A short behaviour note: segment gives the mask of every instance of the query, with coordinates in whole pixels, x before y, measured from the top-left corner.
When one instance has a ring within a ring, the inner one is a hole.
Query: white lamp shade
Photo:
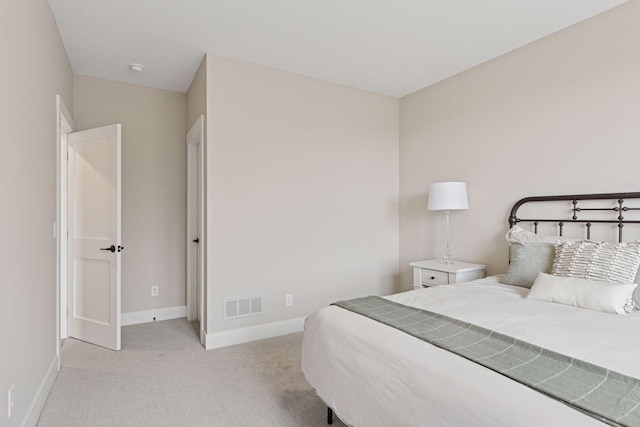
[[[465,182],[440,182],[431,184],[429,188],[428,205],[428,210],[464,210],[468,209],[468,204],[466,184]]]

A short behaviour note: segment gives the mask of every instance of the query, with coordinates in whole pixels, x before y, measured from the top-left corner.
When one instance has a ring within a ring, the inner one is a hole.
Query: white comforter
[[[563,404],[476,364],[397,330],[335,306],[329,306],[318,311],[306,319],[303,346],[302,370],[317,394],[349,425],[366,427],[383,426],[509,427],[524,426],[600,426],[604,424]],[[640,377],[640,311],[624,316],[599,312],[551,303],[524,299],[529,289],[500,284],[498,275],[464,284],[448,285],[397,294],[386,298],[393,301],[447,315],[521,339],[531,343],[635,377]]]

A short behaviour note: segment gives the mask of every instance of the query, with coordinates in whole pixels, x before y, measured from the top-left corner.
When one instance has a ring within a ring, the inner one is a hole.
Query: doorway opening
[[[58,365],[58,371],[60,368],[60,355],[61,339],[68,338],[67,329],[67,235],[67,171],[68,135],[75,130],[75,124],[60,95],[56,95],[57,147],[57,174],[56,191],[57,195],[56,220],[54,231],[57,242],[56,271],[56,342]]]
[[[187,237],[186,245],[187,249],[186,259],[187,263],[187,321],[199,320],[200,342],[204,344],[205,336],[205,326],[204,259],[206,241],[204,229],[204,155],[203,151],[204,125],[204,117],[202,114],[189,131],[186,138],[187,146]]]
[[[56,336],[58,363],[60,369],[60,345],[63,338],[72,337],[114,350],[120,350],[121,315],[120,311],[121,287],[120,283],[121,233],[120,201],[121,187],[121,126],[117,124],[78,132],[68,110],[58,94],[56,98],[57,114],[57,210],[54,231],[57,239],[56,310]]]

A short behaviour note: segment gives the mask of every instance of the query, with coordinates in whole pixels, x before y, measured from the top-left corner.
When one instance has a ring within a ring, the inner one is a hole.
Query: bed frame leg
[[[327,407],[327,424],[331,425],[333,422],[333,412],[331,408],[329,407]]]

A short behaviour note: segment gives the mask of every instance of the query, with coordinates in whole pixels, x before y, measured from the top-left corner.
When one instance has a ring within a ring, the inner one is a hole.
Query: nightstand
[[[457,283],[483,278],[485,277],[485,265],[454,261],[450,264],[444,264],[437,260],[428,260],[424,261],[411,262],[410,265],[413,269],[413,283],[414,289],[418,289],[426,287]]]

